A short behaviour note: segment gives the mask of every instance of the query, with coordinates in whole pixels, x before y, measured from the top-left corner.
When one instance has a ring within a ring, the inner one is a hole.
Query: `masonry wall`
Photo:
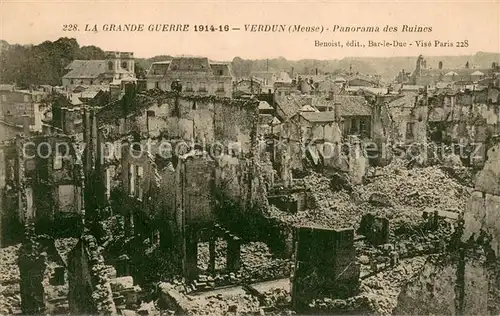
[[[11,123],[19,125],[23,125],[23,115],[28,115],[30,118],[30,125],[35,125],[35,108],[38,109],[38,103],[35,107],[35,103],[41,101],[41,95],[37,94],[30,94],[29,92],[13,91],[0,91],[0,117]]]
[[[75,164],[76,158],[72,139],[64,136],[45,136],[25,139],[20,139],[17,150],[20,154],[24,145],[26,156],[20,155],[21,159],[17,163],[23,167],[18,180],[23,184],[25,191],[18,193],[26,196],[25,207],[26,214],[20,214],[20,219],[34,220],[37,224],[37,229],[41,229],[45,233],[51,234],[56,233],[73,235],[78,233],[77,227],[83,204],[81,181],[78,168]]]
[[[466,255],[463,261],[463,285],[459,277],[458,266],[461,260],[450,260],[439,263],[428,261],[417,279],[409,284],[399,297],[398,307],[394,310],[396,314],[455,314],[459,312],[456,306],[463,306],[463,314],[471,315],[497,314],[500,308],[499,303],[499,292],[494,290],[498,287],[498,270],[483,260]],[[483,232],[490,237],[489,246],[496,256],[497,261],[500,248],[500,232],[500,145],[498,143],[488,151],[488,158],[483,169],[477,177],[475,190],[470,198],[464,214],[464,230],[461,238],[463,242],[478,241],[479,235]],[[461,285],[465,288],[463,301],[457,292]],[[461,304],[456,304],[457,300]]]
[[[500,143],[497,142],[488,152],[486,161],[482,171],[477,175],[475,189],[470,198],[464,215],[465,225],[464,233],[461,240],[465,241],[478,238],[481,231],[482,230],[492,237],[491,244],[492,249],[498,257],[500,253]]]
[[[84,314],[97,313],[92,300],[92,283],[90,271],[89,258],[83,242],[79,242],[75,247],[68,255],[68,274],[69,288],[68,299],[70,311],[76,314]]]
[[[323,162],[326,167],[337,167],[341,164],[339,151],[337,145],[341,143],[341,131],[337,122],[319,123],[312,123],[300,117],[299,119],[293,119],[284,123],[282,136],[287,152],[290,157],[289,163],[292,169],[299,170],[304,169],[303,160],[306,156],[306,150],[308,150],[316,156],[321,154],[324,158]],[[278,151],[284,149],[278,148]]]
[[[466,258],[464,270],[464,278],[463,283],[464,297],[460,298],[461,282],[457,276],[458,265],[456,260],[435,261],[429,260],[424,266],[423,270],[412,280],[405,286],[398,298],[398,303],[393,313],[399,315],[427,315],[431,314],[440,315],[453,315],[460,314],[460,308],[463,308],[462,315],[482,315],[495,314],[495,302],[498,298],[494,297],[489,294],[490,287],[495,286],[493,282],[494,276],[490,274],[483,263],[475,258]]]
[[[119,105],[114,109],[115,122],[110,122],[106,124],[111,133],[124,133],[133,130],[147,134],[149,126],[149,137],[161,137],[166,140],[179,139],[187,141],[195,140],[199,143],[211,144],[217,141],[225,144],[229,142],[239,142],[243,152],[249,153],[251,149],[251,140],[258,127],[258,103],[212,97],[181,96],[177,98],[171,94],[167,94],[166,97],[158,98],[155,103],[149,106],[147,104],[137,105],[143,108],[139,113],[129,118],[124,122],[120,120],[121,112]]]
[[[216,95],[226,97],[231,97],[233,88],[232,85],[232,77],[226,76],[215,77],[204,72],[200,73],[192,73],[176,76],[170,76],[159,78],[154,78],[152,77],[147,80],[147,90],[158,88],[165,91],[170,91],[172,83],[173,82],[179,79],[183,87],[183,93],[189,94],[190,93],[204,95]],[[191,90],[187,87],[187,82],[191,82]],[[201,84],[203,81],[205,90],[202,90]]]

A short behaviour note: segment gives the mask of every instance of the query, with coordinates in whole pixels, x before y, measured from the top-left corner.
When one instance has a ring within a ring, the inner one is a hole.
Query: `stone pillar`
[[[28,115],[22,115],[23,121],[23,133],[25,137],[29,137],[30,135],[30,116]]]
[[[214,231],[212,231],[212,235],[210,236],[209,243],[209,272],[214,275],[215,271],[216,247],[216,237],[214,233]]]
[[[53,279],[54,285],[64,285],[65,283],[65,267],[56,267],[54,271],[54,275]]]
[[[359,283],[359,276],[360,272],[359,265],[355,263],[356,259],[354,244],[354,230],[350,228],[338,230],[314,227],[298,227],[296,233],[296,242],[297,244],[294,277],[292,281],[292,303],[294,308],[299,311],[306,307],[313,299],[323,297],[339,298],[353,296]]]
[[[352,184],[361,184],[367,168],[368,167],[368,163],[366,158],[361,147],[359,140],[356,136],[350,136],[349,139],[350,150],[349,151],[349,176]]]
[[[184,272],[186,280],[193,280],[197,279],[198,275],[197,261],[198,247],[198,237],[196,233],[193,229],[189,229],[188,226],[186,230],[185,245],[185,258],[184,262],[185,262]]]
[[[36,237],[34,225],[25,227],[25,238],[21,247],[20,250],[18,262],[20,278],[21,307],[23,314],[32,315],[44,314],[46,309],[45,302],[45,295],[43,282],[45,270],[47,266],[47,254],[41,251],[42,248]]]
[[[130,258],[126,255],[120,255],[122,256],[118,257],[116,264],[116,271],[117,277],[128,276],[130,276],[130,266],[129,261],[130,263]]]
[[[361,220],[360,226],[358,230],[358,233],[365,236],[369,242],[375,245],[379,245],[383,244],[388,243],[390,230],[389,227],[389,221],[387,218],[374,216],[376,215],[369,213],[363,216]]]
[[[238,271],[241,265],[241,239],[235,236],[232,236],[228,238],[227,243],[227,265],[228,271]]]

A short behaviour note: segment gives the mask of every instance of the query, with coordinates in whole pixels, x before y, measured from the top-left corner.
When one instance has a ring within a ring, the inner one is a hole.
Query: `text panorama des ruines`
[[[69,32],[77,32],[81,31],[90,32],[204,32],[208,33],[217,32],[236,32],[271,33],[368,33],[391,32],[420,33],[427,33],[433,30],[431,26],[415,25],[348,25],[315,25],[293,24],[246,24],[240,25],[218,24],[141,24],[134,23],[132,24],[66,24],[62,25],[62,30]]]

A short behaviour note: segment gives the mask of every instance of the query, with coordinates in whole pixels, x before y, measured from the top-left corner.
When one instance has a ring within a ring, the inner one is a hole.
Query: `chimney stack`
[[[438,69],[441,70],[443,69],[443,62],[441,61],[439,61],[438,65]]]
[[[25,114],[21,117],[23,118],[22,123],[23,121],[23,133],[25,137],[29,137],[30,135],[30,116]]]
[[[307,96],[305,99],[305,105],[313,106],[312,105],[312,96]]]
[[[328,100],[333,100],[334,98],[334,93],[335,95],[334,90],[330,90],[329,93],[328,97],[330,99]]]
[[[339,102],[335,102],[333,106],[334,115],[335,121],[339,122],[340,120],[341,122],[340,110],[341,104]]]

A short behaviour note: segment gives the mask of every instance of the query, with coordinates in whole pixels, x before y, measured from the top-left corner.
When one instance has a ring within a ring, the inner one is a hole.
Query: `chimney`
[[[318,75],[318,68],[315,69],[315,74]]]
[[[340,110],[341,104],[338,102],[334,102],[333,110],[334,112],[334,117],[337,122],[339,122],[341,119]]]
[[[25,114],[25,115],[22,116],[23,120],[22,119],[23,125],[23,133],[25,137],[29,137],[30,135],[30,116]]]
[[[305,99],[305,105],[313,106],[312,105],[312,96],[307,96]]]
[[[333,100],[334,98],[335,93],[333,92],[335,91],[331,90],[330,89],[329,94],[328,96],[329,100]]]
[[[439,61],[438,65],[438,69],[441,70],[443,69],[443,62],[441,61]]]
[[[120,97],[121,91],[120,86],[116,85],[110,85],[110,101],[112,102],[118,100]]]
[[[64,133],[69,135],[75,133],[75,123],[77,110],[76,112],[75,109],[66,107],[62,107],[61,109],[62,115],[62,128]]]
[[[294,72],[294,67],[292,67],[291,70],[291,75],[293,78]]]

